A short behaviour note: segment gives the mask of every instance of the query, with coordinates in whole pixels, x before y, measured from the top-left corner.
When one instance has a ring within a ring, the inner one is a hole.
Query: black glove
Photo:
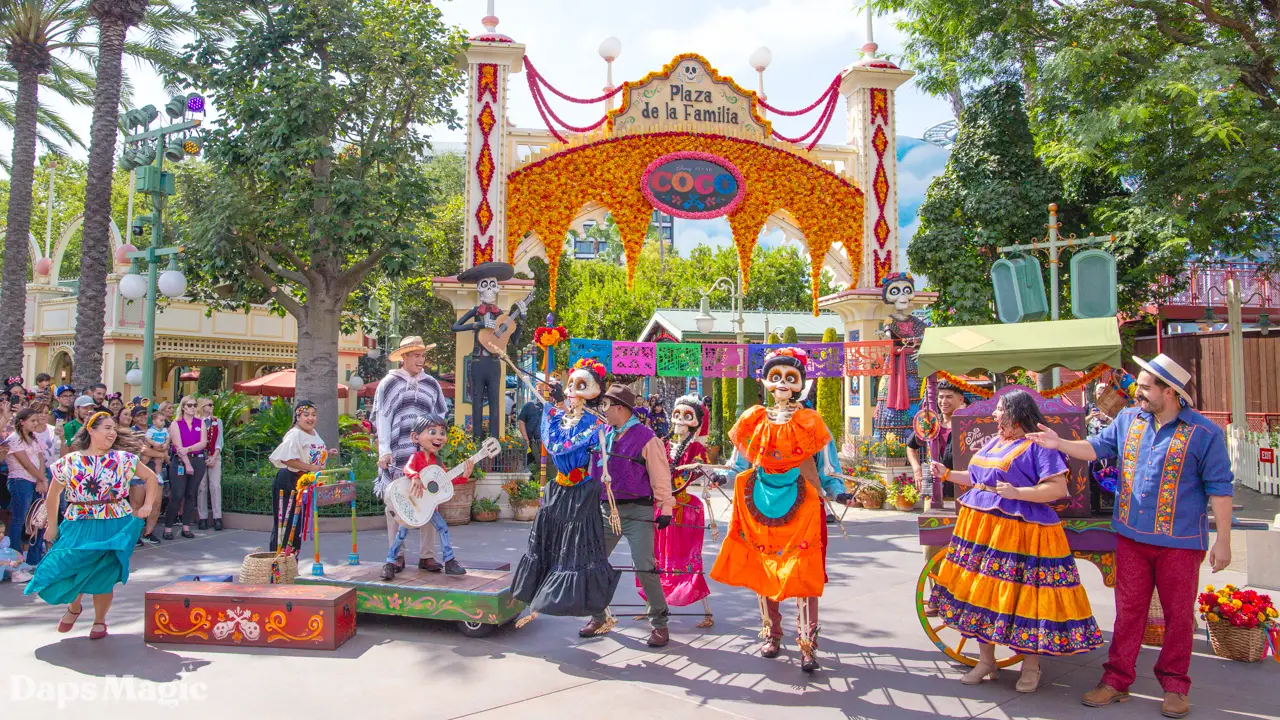
[[[557,379],[550,379],[547,383],[552,401],[556,404],[564,403],[565,397],[563,387]]]
[[[836,496],[836,502],[847,506],[851,504],[854,498],[854,495],[846,492],[847,493],[841,493]]]
[[[673,517],[670,515],[660,515],[656,522],[658,530],[666,529],[672,523]]]

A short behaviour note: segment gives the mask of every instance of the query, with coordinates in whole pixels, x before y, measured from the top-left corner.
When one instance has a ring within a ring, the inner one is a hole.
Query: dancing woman
[[[46,498],[47,527],[44,536],[52,545],[23,594],[37,594],[49,604],[67,604],[67,610],[58,625],[58,632],[69,633],[83,609],[81,598],[86,594],[93,596],[95,622],[88,637],[99,640],[107,635],[106,616],[112,602],[114,585],[128,581],[131,555],[152,506],[159,502],[160,487],[156,474],[138,458],[142,440],[126,429],[119,429],[108,412],[96,412],[73,437],[70,452],[52,464],[52,483]],[[136,516],[129,502],[130,480],[136,476],[146,481],[146,498]],[[64,493],[68,502],[62,523],[57,512]]]
[[[599,362],[585,357],[573,365],[561,403],[559,383],[551,383],[553,401],[544,410],[541,432],[545,448],[557,473],[544,487],[544,497],[530,533],[528,549],[515,571],[512,587],[513,596],[529,605],[530,614],[522,623],[540,614],[567,616],[593,615],[605,612],[621,574],[609,565],[601,510],[602,482],[591,479],[588,469],[591,451],[598,446],[603,421],[593,410],[600,400],[606,370]]]
[[[1015,688],[1020,692],[1033,693],[1040,683],[1040,655],[1070,655],[1087,652],[1103,643],[1061,523],[1049,504],[1067,495],[1067,464],[1062,452],[1044,449],[1025,436],[1046,421],[1030,393],[1018,389],[1001,396],[993,414],[999,431],[970,461],[968,471],[952,471],[936,461],[931,465],[936,477],[973,486],[958,499],[959,515],[945,559],[939,566],[931,601],[947,625],[979,641],[980,662],[960,680],[973,686],[996,676],[995,644],[1007,646],[1024,656],[1022,674]]]

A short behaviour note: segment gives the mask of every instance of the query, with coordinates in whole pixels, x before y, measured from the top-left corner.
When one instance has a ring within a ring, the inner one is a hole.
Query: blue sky
[[[763,45],[771,48],[773,59],[763,79],[770,104],[786,109],[809,106],[843,67],[857,60],[866,37],[864,16],[854,0],[646,0],[636,3],[590,0],[496,0],[499,31],[526,45],[528,56],[556,88],[576,97],[598,96],[605,83],[606,68],[597,51],[602,39],[618,36],[623,50],[614,64],[614,83],[639,78],[683,52],[700,52],[721,72],[754,89],[757,75],[747,61],[753,50]],[[904,246],[915,226],[915,213],[930,179],[945,165],[946,151],[915,141],[929,127],[953,118],[947,101],[925,95],[909,82],[897,92],[900,219]],[[478,34],[486,8],[486,0],[446,0],[437,3],[446,22]],[[722,221],[677,221],[677,245],[681,248],[702,242],[728,242],[728,225]],[[508,116],[518,127],[538,127],[541,123],[522,75],[513,75]],[[148,69],[127,62],[137,104],[162,104],[168,99],[160,79]],[[889,16],[875,20],[875,37],[882,55],[897,56],[903,40]],[[555,111],[570,124],[590,124],[602,115],[602,106],[576,106],[556,99]],[[779,131],[790,136],[804,133],[816,119],[816,113],[800,118],[772,118]],[[846,113],[841,102],[822,142],[835,143],[846,141]],[[61,107],[52,102],[87,139],[92,109]],[[466,139],[461,131],[433,127],[433,138],[452,143]],[[0,147],[7,156],[13,139],[9,133],[0,131]],[[456,105],[465,118],[465,100],[460,98]],[[84,158],[86,151],[78,148],[72,154]]]

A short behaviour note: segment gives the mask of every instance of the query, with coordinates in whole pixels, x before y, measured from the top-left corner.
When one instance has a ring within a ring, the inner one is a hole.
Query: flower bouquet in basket
[[[1229,584],[1217,590],[1210,584],[1198,597],[1200,616],[1207,624],[1211,643],[1215,653],[1220,657],[1247,662],[1256,662],[1262,659],[1268,644],[1268,632],[1276,627],[1277,611],[1269,595],[1260,594],[1252,590],[1241,590]]]

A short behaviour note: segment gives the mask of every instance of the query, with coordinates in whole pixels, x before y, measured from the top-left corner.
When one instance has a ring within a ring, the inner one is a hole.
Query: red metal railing
[[[1162,305],[1200,306],[1211,305],[1224,308],[1228,279],[1233,275],[1241,281],[1242,307],[1248,309],[1277,308],[1280,298],[1280,272],[1267,273],[1259,263],[1232,262],[1230,263],[1191,264],[1186,271],[1188,283],[1185,289],[1164,301]]]
[[[1257,432],[1268,432],[1280,429],[1280,413],[1246,413],[1246,423],[1248,431]],[[1224,429],[1231,423],[1231,412],[1201,412],[1205,417]]]

